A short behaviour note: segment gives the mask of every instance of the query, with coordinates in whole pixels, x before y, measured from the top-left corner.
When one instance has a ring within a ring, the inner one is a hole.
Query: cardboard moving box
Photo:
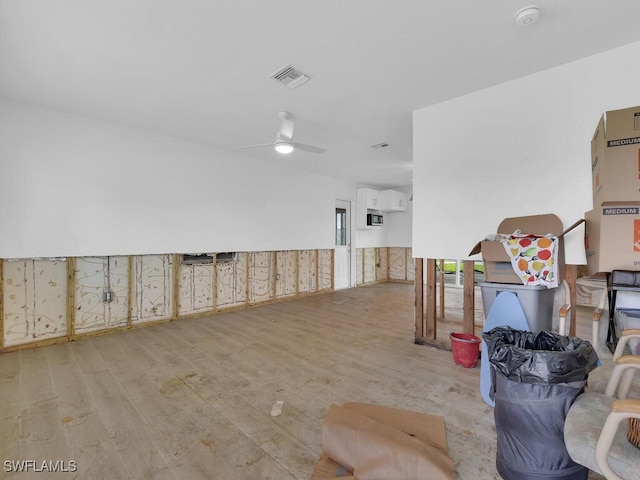
[[[601,118],[595,131],[591,144],[593,202],[594,208],[607,202],[624,202],[633,201],[640,198],[640,106],[636,107],[606,112]]]
[[[604,272],[610,272],[614,270],[640,270],[640,201],[623,204],[605,205],[597,207],[590,211],[585,213],[586,224],[585,231],[585,247],[587,260],[588,274],[593,275]]]
[[[565,274],[564,236],[585,220],[579,220],[567,229],[563,231],[562,221],[555,214],[543,214],[539,215],[505,218],[497,228],[497,234],[509,235],[518,230],[523,234],[545,235],[550,234],[558,237],[558,255],[557,268],[558,282],[563,281]],[[490,240],[484,240],[479,242],[474,246],[469,255],[481,253],[484,265],[485,281],[496,283],[519,284],[523,283],[520,278],[514,271],[509,257],[500,241]]]

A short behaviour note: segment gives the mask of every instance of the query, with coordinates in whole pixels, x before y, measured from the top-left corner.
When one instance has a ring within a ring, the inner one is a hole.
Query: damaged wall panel
[[[74,272],[75,280],[73,333],[77,334],[119,327],[127,325],[129,316],[129,258],[125,256],[111,256],[109,257],[82,257],[75,259],[75,268]]]
[[[383,281],[388,279],[388,247],[378,247],[376,254],[376,281]]]
[[[358,248],[356,251],[356,284],[359,285],[364,283],[364,249]]]
[[[318,250],[209,254],[170,254],[52,259],[0,260],[0,317],[3,327],[3,349],[63,337],[88,334],[189,315],[215,313],[216,309],[254,304],[297,295],[332,290],[334,250]]]
[[[282,297],[297,294],[297,262],[298,256],[296,251],[278,251],[276,254],[276,297]]]
[[[388,257],[389,265],[389,280],[407,280],[407,249],[400,247],[389,247],[389,259]]]
[[[214,267],[212,263],[194,264],[188,264],[182,263],[179,267],[178,302],[178,315],[186,315],[214,310]]]
[[[3,327],[4,340],[3,347],[11,346],[34,342],[47,339],[66,336],[67,332],[67,264],[65,260],[29,259],[21,259],[13,261],[4,261],[2,270],[3,274]]]
[[[173,314],[172,310],[173,300],[173,255],[139,255],[132,257],[131,319],[132,324],[137,324],[152,321],[171,318]]]
[[[318,250],[318,291],[325,291],[333,288],[333,261],[334,255],[333,250],[327,249],[322,250]]]
[[[317,259],[315,250],[302,250],[298,252],[298,293],[307,293],[317,291]]]
[[[406,280],[411,282],[415,282],[415,260],[412,254],[412,248],[405,248],[406,254]]]
[[[376,248],[363,248],[363,256],[363,283],[368,283],[376,281]]]
[[[249,273],[248,277],[249,289],[249,303],[257,303],[267,301],[273,299],[275,295],[275,256],[274,252],[254,252],[249,254]]]
[[[229,307],[244,304],[247,300],[247,275],[248,257],[247,253],[237,253],[235,259],[230,261],[220,262],[216,263],[216,273],[217,287],[216,304],[217,308]]]
[[[403,247],[374,247],[370,248],[360,248],[356,250],[356,284],[361,285],[377,281],[395,280],[396,281],[413,281],[415,277],[414,266],[414,262],[411,249]]]

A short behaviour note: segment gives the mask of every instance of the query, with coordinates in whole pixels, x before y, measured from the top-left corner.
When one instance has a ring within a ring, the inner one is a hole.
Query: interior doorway
[[[335,231],[334,270],[334,290],[348,288],[351,286],[351,202],[342,200],[336,200],[334,225]]]

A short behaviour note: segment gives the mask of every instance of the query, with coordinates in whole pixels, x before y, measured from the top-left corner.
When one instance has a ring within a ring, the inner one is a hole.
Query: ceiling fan
[[[238,149],[244,149],[266,147],[274,147],[276,151],[283,154],[287,154],[292,152],[296,149],[312,153],[324,153],[326,149],[310,145],[293,142],[293,138],[294,124],[292,120],[292,116],[289,112],[283,111],[278,113],[278,116],[281,120],[281,126],[279,131],[277,132],[275,142],[271,143],[242,146],[236,147]]]

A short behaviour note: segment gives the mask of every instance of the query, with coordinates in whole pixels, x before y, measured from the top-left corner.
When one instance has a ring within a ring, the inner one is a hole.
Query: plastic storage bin
[[[516,295],[521,305],[528,323],[530,331],[534,332],[547,331],[552,330],[552,326],[554,299],[556,289],[549,289],[543,286],[535,285],[529,286],[514,284],[507,284],[487,282],[480,282],[481,292],[485,317],[486,318],[497,295],[503,292],[510,292]]]

